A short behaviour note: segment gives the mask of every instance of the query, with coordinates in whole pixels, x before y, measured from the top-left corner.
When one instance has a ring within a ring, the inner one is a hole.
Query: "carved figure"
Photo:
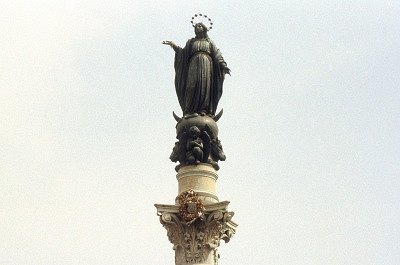
[[[211,153],[210,151],[211,156],[210,163],[213,164],[214,167],[219,169],[219,167],[217,163],[219,160],[224,161],[226,160],[226,156],[223,150],[221,142],[215,134],[211,127],[209,125],[205,125],[206,130],[208,131],[210,136],[211,142]]]
[[[176,136],[180,140],[176,142],[170,157],[170,161],[181,163],[176,168],[177,172],[181,166],[189,164],[210,163],[217,171],[219,168],[218,161],[225,161],[226,157],[222,147],[221,142],[216,135],[216,131],[212,127],[207,124],[203,125],[203,130],[201,130],[196,126],[191,126],[188,131],[186,126],[182,128],[180,133]]]
[[[225,74],[230,74],[230,71],[219,50],[213,42],[208,36],[208,32],[212,27],[211,19],[204,15],[199,14],[191,18],[195,33],[195,37],[188,40],[184,48],[181,48],[171,41],[165,41],[162,43],[168,45],[174,49],[175,53],[174,68],[175,66],[175,86],[178,99],[184,116],[194,114],[206,114],[211,116],[215,115],[218,103],[222,94]],[[203,22],[195,23],[193,21],[195,18],[208,18],[209,26],[208,28]]]
[[[202,160],[203,162],[203,142],[201,138],[199,137],[201,132],[200,131],[198,127],[194,126],[191,126],[189,130],[190,137],[187,141],[186,148],[186,158],[188,163],[191,164],[199,164]]]
[[[209,135],[206,131],[202,131],[196,126],[190,126],[189,130],[185,128],[181,135],[177,137],[180,141],[176,142],[170,157],[171,161],[176,162],[180,162],[176,169],[177,171],[182,165],[189,164],[194,164],[205,163],[209,162],[209,158],[211,149],[211,139]]]

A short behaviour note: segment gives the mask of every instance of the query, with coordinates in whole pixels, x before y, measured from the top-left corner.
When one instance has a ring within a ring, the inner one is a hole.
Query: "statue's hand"
[[[178,48],[178,47],[174,42],[170,41],[164,41],[161,43],[169,46],[175,50],[175,52]]]
[[[223,68],[224,74],[229,74],[231,77],[231,70],[226,66]]]
[[[177,46],[174,44],[176,43],[174,43],[171,41],[163,41],[162,44],[169,45],[171,47]]]

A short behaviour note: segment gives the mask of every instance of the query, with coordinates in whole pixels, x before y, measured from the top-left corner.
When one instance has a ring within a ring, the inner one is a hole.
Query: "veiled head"
[[[194,28],[196,36],[203,34],[207,34],[208,29],[207,28],[203,23],[198,23],[196,24],[195,24]]]

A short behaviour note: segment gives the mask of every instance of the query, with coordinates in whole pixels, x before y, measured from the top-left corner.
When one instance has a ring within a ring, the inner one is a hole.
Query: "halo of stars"
[[[196,24],[201,22],[204,23],[205,23],[204,20],[206,20],[207,23],[208,21],[209,26],[206,25],[207,29],[207,30],[211,30],[213,26],[212,20],[207,15],[203,14],[199,13],[201,14],[196,14],[192,17],[191,22],[191,23],[194,28]],[[200,19],[200,21],[195,22],[195,19]],[[203,17],[204,19],[202,19]]]

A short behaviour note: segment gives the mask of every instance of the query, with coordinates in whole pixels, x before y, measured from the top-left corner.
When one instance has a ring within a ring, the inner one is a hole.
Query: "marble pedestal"
[[[225,201],[219,202],[216,192],[216,182],[218,178],[215,170],[211,165],[203,163],[204,164],[193,165],[181,167],[177,173],[178,187],[178,195],[175,201],[175,205],[159,204],[155,204],[161,224],[166,228],[168,237],[173,246],[175,253],[175,265],[187,265],[191,264],[204,265],[217,265],[219,257],[217,248],[220,244],[220,240],[228,242],[236,230],[237,224],[231,220],[234,213],[227,210],[230,201]]]
[[[215,203],[219,201],[216,192],[216,183],[218,176],[215,169],[209,164],[202,163],[197,165],[190,165],[180,168],[178,172],[176,177],[178,181],[178,195],[186,191],[191,190],[195,191],[205,204],[211,203]],[[175,203],[178,204],[177,198]]]

